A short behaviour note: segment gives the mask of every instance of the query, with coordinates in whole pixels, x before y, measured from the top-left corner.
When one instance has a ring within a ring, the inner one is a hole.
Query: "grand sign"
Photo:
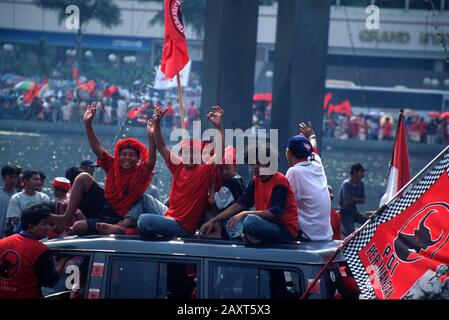
[[[364,43],[379,43],[402,44],[406,44],[410,43],[412,35],[410,32],[404,31],[391,31],[369,30],[363,30],[359,32],[359,40]],[[418,43],[421,45],[440,45],[441,41],[440,37],[437,34],[428,32],[420,32],[418,38]],[[444,39],[445,43],[449,43],[449,34],[443,34],[442,36]]]

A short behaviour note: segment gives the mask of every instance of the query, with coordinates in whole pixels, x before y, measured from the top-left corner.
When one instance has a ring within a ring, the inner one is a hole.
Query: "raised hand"
[[[302,121],[299,125],[299,133],[303,135],[307,138],[315,134],[314,133],[310,120],[307,125],[303,122]]]
[[[83,119],[85,123],[90,124],[91,124],[96,115],[96,107],[98,102],[94,101],[91,105],[87,107],[86,111],[85,111]]]
[[[159,106],[156,106],[153,113],[152,119],[154,122],[154,124],[160,124],[160,121],[163,117],[167,111],[168,110],[167,108],[163,109]]]
[[[224,110],[219,106],[213,106],[212,109],[212,111],[207,114],[207,116],[210,122],[216,127],[221,126],[222,124],[222,118],[224,114]]]
[[[154,121],[153,119],[149,119],[147,122],[146,131],[149,136],[153,136],[154,134]]]

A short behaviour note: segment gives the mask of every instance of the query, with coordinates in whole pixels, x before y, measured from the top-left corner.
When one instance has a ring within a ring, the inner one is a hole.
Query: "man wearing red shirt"
[[[198,140],[183,140],[181,146],[182,158],[171,152],[166,146],[161,132],[160,123],[162,118],[168,110],[157,107],[153,115],[153,119],[155,128],[154,133],[155,141],[157,149],[164,159],[169,169],[173,176],[169,197],[169,208],[155,200],[153,212],[140,215],[137,224],[138,230],[142,233],[147,235],[180,236],[184,237],[194,234],[203,218],[208,201],[208,193],[212,181],[212,177],[217,173],[217,166],[211,161],[204,163],[196,164],[194,160],[194,154],[201,155],[202,143]],[[224,113],[220,107],[213,107],[213,111],[207,114],[208,118],[216,129],[220,131],[221,149],[221,155],[224,155],[224,133],[221,120]],[[183,156],[188,152],[189,156]],[[185,150],[191,150],[186,153]]]
[[[92,122],[96,114],[96,101],[86,111],[84,115],[84,121],[87,137],[92,150],[97,157],[97,163],[106,173],[105,190],[101,188],[90,174],[82,173],[77,176],[74,182],[67,209],[63,216],[52,215],[52,220],[65,229],[69,229],[69,234],[98,234],[97,223],[115,224],[122,220],[126,215],[141,199],[151,180],[156,160],[152,120],[147,121],[147,130],[149,149],[137,140],[133,138],[122,139],[116,143],[113,156],[105,150],[93,131]],[[77,222],[71,227],[77,209],[81,210],[87,219]]]
[[[419,134],[420,138],[420,142],[423,143],[425,142],[426,136],[426,130],[427,126],[425,122],[424,123],[424,118],[420,118],[420,119],[415,125],[415,129]]]
[[[51,206],[46,204],[39,204],[31,207],[23,211],[21,217],[21,222],[23,230],[20,234],[15,234],[0,240],[0,299],[37,299],[42,298],[41,287],[51,287],[55,285],[61,275],[61,270],[57,271],[52,261],[48,251],[48,247],[38,240],[46,237],[49,229],[48,220],[50,213],[55,209]],[[58,264],[58,269],[62,269],[62,264]]]
[[[252,244],[257,244],[262,242],[273,243],[293,243],[298,233],[298,216],[296,200],[294,195],[291,189],[287,178],[281,172],[276,172],[271,175],[261,175],[260,170],[263,166],[257,158],[256,164],[250,164],[254,176],[243,196],[234,204],[215,217],[210,220],[200,228],[200,235],[206,236],[214,230],[216,223],[230,217],[227,225],[227,229],[232,229],[238,222],[243,221],[243,240]],[[268,147],[265,155],[269,158],[271,153]],[[254,206],[255,211],[245,211]],[[259,153],[256,147],[254,152],[258,157]]]
[[[382,124],[383,136],[383,140],[391,140],[392,138],[392,125],[390,121],[390,118],[387,117],[383,125]]]

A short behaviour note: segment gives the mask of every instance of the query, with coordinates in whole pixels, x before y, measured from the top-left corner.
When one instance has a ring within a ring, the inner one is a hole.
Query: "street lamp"
[[[113,63],[117,61],[117,56],[114,54],[109,54],[108,59],[111,63]]]
[[[135,63],[137,59],[136,60],[136,56],[132,55],[131,56],[127,56],[123,57],[123,62],[128,64],[129,63]]]
[[[439,80],[435,78],[431,80],[431,83],[432,87],[438,87],[439,85]]]
[[[431,84],[431,79],[429,78],[424,78],[423,81],[423,85],[426,86],[430,86]]]
[[[90,59],[92,56],[93,55],[91,50],[86,50],[84,54],[86,58]]]
[[[10,52],[14,50],[14,46],[12,44],[6,43],[5,43],[2,48],[4,50],[2,51],[9,52]]]
[[[66,51],[66,55],[70,57],[74,57],[76,54],[76,50],[72,49],[74,50],[70,49],[67,49]]]
[[[268,70],[265,72],[265,76],[269,79],[273,77],[273,72],[274,71]]]

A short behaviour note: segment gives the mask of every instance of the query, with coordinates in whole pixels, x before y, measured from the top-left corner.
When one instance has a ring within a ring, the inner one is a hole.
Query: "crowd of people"
[[[395,126],[391,117],[386,116],[363,114],[348,116],[340,114],[334,113],[332,114],[326,114],[323,123],[323,130],[324,136],[340,139],[377,140],[393,140],[395,133]],[[419,143],[436,144],[444,144],[449,143],[449,118],[430,118],[426,120],[422,116],[415,114],[405,115],[405,126],[409,140]]]
[[[28,105],[25,98],[27,94],[10,88],[2,88],[0,96],[0,118],[44,121],[56,123],[82,123],[84,114],[89,104],[95,101],[99,101],[97,105],[98,116],[95,120],[96,123],[108,125],[116,125],[120,128],[124,125],[126,120],[131,121],[127,124],[145,126],[147,121],[151,116],[156,105],[169,109],[162,125],[168,128],[176,127],[180,122],[179,103],[173,103],[169,97],[164,91],[151,90],[147,88],[137,87],[126,89],[105,85],[103,90],[99,87],[89,92],[73,86],[53,90],[47,90],[45,94],[34,95]],[[188,105],[186,109],[186,125],[191,125],[193,121],[199,119],[199,111],[194,99],[187,99]]]
[[[42,191],[46,176],[36,170],[22,170],[16,166],[7,165],[1,169],[5,187],[0,191],[0,213],[1,231],[6,231],[6,237],[0,240],[0,252],[11,250],[28,257],[28,273],[32,270],[35,285],[52,283],[58,271],[46,254],[46,247],[38,240],[71,235],[108,234],[141,234],[147,236],[190,237],[196,234],[202,237],[243,241],[249,244],[292,243],[296,241],[331,241],[353,232],[355,222],[363,222],[368,218],[357,212],[357,204],[364,203],[365,195],[363,182],[364,168],[358,163],[351,168],[351,177],[342,183],[339,194],[340,212],[331,206],[332,188],[328,185],[321,158],[318,153],[316,137],[310,124],[300,123],[298,134],[288,138],[285,155],[290,167],[285,175],[279,171],[268,172],[269,165],[263,160],[278,152],[268,145],[259,145],[247,150],[245,156],[254,176],[246,186],[237,171],[236,150],[231,146],[225,147],[222,121],[224,110],[214,106],[207,116],[212,125],[221,133],[221,143],[191,139],[182,140],[179,154],[174,153],[166,145],[160,128],[169,110],[156,105],[152,117],[146,122],[147,146],[135,138],[125,138],[116,143],[113,155],[106,151],[94,131],[94,121],[98,114],[98,103],[94,102],[86,108],[83,118],[87,139],[97,159],[97,163],[85,159],[79,167],[68,168],[64,177],[55,178],[52,182],[54,201]],[[169,196],[163,202],[148,192],[156,160],[156,151],[160,154],[173,176]],[[0,296],[40,297],[39,290],[30,290],[15,277],[10,280],[1,280]],[[93,177],[96,165],[106,172],[104,187]],[[255,155],[255,162],[249,161],[250,154]],[[217,154],[224,155],[220,162],[216,159]],[[198,163],[194,156],[199,154],[201,159]],[[31,247],[37,248],[29,257]],[[219,145],[223,150],[216,150]]]

